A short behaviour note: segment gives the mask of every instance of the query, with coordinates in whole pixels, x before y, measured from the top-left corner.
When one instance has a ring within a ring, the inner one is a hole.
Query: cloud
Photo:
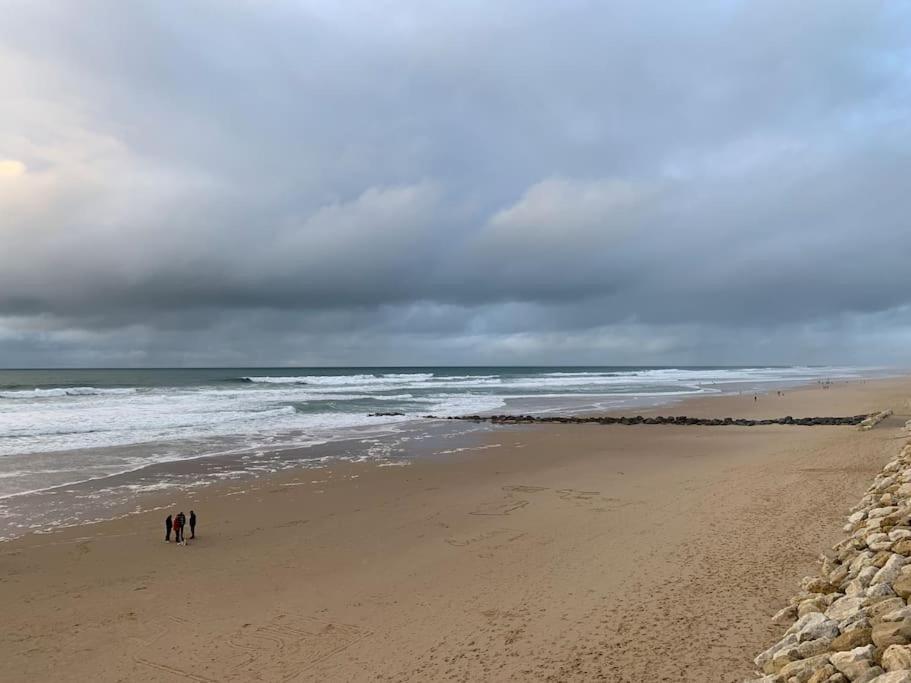
[[[205,364],[217,362],[565,362],[764,362],[901,359],[910,323],[906,177],[911,173],[909,10],[897,4],[840,3],[665,3],[659,12],[640,3],[441,3],[212,2],[193,0],[172,11],[153,3],[98,0],[60,7],[36,0],[11,2],[0,26],[0,83],[5,94],[0,130],[0,360],[5,364]]]

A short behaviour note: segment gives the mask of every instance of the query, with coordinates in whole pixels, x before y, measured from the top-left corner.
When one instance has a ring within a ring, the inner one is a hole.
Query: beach
[[[911,379],[851,381],[772,393],[699,397],[636,413],[745,418],[850,415],[891,408],[896,414],[866,433],[852,427],[611,425],[503,426],[468,434],[450,453],[398,462],[332,462],[321,468],[293,469],[183,492],[162,491],[149,512],[0,543],[0,604],[4,605],[0,650],[4,680],[183,681],[474,680],[740,681],[753,672],[752,658],[777,636],[768,618],[784,605],[802,576],[813,573],[820,553],[838,539],[845,518],[874,476],[904,443]],[[186,547],[163,543],[165,514],[192,509],[200,516],[199,537]]]

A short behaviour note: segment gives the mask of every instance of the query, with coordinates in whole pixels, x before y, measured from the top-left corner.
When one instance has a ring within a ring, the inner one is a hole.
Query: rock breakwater
[[[843,530],[849,535],[821,557],[821,574],[804,578],[799,592],[772,619],[774,624],[787,627],[782,638],[754,659],[758,677],[748,683],[911,683],[911,480],[911,445],[909,441],[897,457],[885,466],[849,517]]]
[[[706,418],[683,416],[666,416],[646,417],[639,415],[628,417],[600,416],[544,416],[522,415],[494,415],[486,416],[474,415],[443,418],[427,414],[426,419],[463,420],[496,424],[562,424],[641,425],[687,425],[710,426],[748,426],[781,425],[819,426],[859,425],[868,419],[869,415],[859,415],[844,417],[805,417],[797,418],[790,416],[769,419],[723,418]]]

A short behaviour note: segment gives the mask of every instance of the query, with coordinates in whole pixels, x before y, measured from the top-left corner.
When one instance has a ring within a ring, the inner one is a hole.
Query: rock
[[[892,582],[892,590],[899,596],[907,600],[911,594],[911,574],[903,573]]]
[[[882,614],[878,620],[880,622],[896,622],[911,618],[911,606],[906,606],[895,610]]]
[[[893,552],[900,554],[907,557],[911,554],[911,538],[904,538],[899,540],[894,543],[892,548]]]
[[[846,676],[853,681],[873,666],[872,661],[876,651],[872,645],[866,645],[847,651],[833,653],[830,657],[830,662],[838,671]]]
[[[911,538],[911,530],[903,528],[896,528],[891,530],[888,535],[890,539],[894,542],[904,539]],[[908,484],[909,488],[911,488],[911,484]]]
[[[880,601],[873,605],[865,606],[864,611],[869,617],[875,621],[879,620],[881,616],[888,613],[904,607],[906,603],[901,598],[895,597],[887,600]]]
[[[789,680],[793,677],[800,681],[806,682],[816,670],[829,664],[829,654],[822,654],[810,658],[792,662],[782,668],[779,674],[785,681]]]
[[[889,672],[901,670],[907,670],[911,669],[911,647],[904,645],[899,645],[895,644],[886,648],[881,657],[881,664],[884,669]]]
[[[875,645],[882,649],[894,644],[904,645],[911,642],[911,619],[904,619],[900,621],[893,621],[876,623],[873,628],[872,636],[872,640]]]
[[[799,643],[820,638],[833,638],[838,635],[839,630],[836,622],[822,614],[817,612],[806,615],[794,623],[798,628],[796,632]]]
[[[890,585],[885,583],[880,583],[871,586],[866,590],[865,594],[868,605],[876,604],[874,603],[895,597],[897,596]]]
[[[831,676],[837,672],[831,664],[827,664],[817,669],[807,680],[807,683],[825,683],[828,679]]]
[[[861,597],[843,597],[832,603],[825,612],[825,616],[840,622],[850,617],[860,611],[864,604],[865,599]]]
[[[851,681],[854,683],[870,683],[870,681],[874,680],[881,676],[884,672],[882,668],[878,666],[873,666]]]
[[[802,589],[808,591],[806,592],[825,594],[834,592],[836,589],[826,580],[821,577],[805,577],[801,583]]]
[[[892,543],[887,534],[882,532],[876,532],[870,534],[864,539],[867,546],[874,551],[885,550],[891,548]]]
[[[872,628],[867,627],[865,628],[856,628],[841,634],[834,639],[831,644],[832,651],[845,651],[871,644],[872,642]]]
[[[790,605],[778,611],[771,619],[772,623],[779,626],[783,626],[791,624],[798,618],[797,610],[794,605]]]
[[[893,553],[882,567],[872,578],[871,585],[882,583],[892,583],[899,575],[903,566],[907,563],[907,559],[901,555]]]
[[[801,659],[806,659],[829,651],[834,638],[825,637],[801,643],[797,648],[797,654]]]
[[[815,612],[824,612],[827,606],[821,597],[813,597],[815,598],[806,599],[799,603],[797,612],[799,617],[805,616],[807,614]]]
[[[754,660],[755,665],[766,673],[773,673],[777,670],[771,666],[774,656],[781,650],[787,650],[792,649],[796,651],[796,647],[798,643],[798,637],[796,633],[790,633],[766,650],[758,655]]]
[[[882,674],[867,683],[911,683],[911,671],[905,670],[901,670]]]

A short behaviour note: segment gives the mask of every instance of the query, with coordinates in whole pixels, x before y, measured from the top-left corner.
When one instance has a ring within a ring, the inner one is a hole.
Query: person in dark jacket
[[[195,539],[195,529],[197,520],[195,512],[191,510],[189,518],[189,523],[191,534],[191,539]]]
[[[170,542],[171,533],[173,524],[172,519],[172,515],[169,514],[165,521],[165,526],[166,534],[165,538],[166,542]]]
[[[177,543],[183,543],[184,539],[183,530],[185,517],[183,512],[179,512],[177,516],[174,523],[175,539]]]

